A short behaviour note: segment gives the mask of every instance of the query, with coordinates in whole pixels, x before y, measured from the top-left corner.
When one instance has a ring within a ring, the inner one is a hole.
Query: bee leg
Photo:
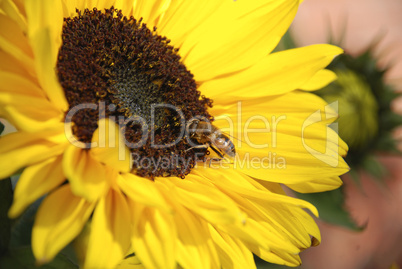
[[[185,150],[185,152],[186,152],[192,149],[197,148],[207,148],[210,146],[208,145],[199,145],[192,147]]]

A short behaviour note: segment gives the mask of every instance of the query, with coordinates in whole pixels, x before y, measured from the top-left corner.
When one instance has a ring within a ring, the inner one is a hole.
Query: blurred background
[[[402,268],[402,158],[396,154],[381,152],[374,152],[375,156],[385,169],[385,173],[381,176],[380,180],[362,169],[357,169],[359,181],[353,180],[350,175],[343,176],[344,184],[343,190],[345,199],[344,206],[358,226],[363,227],[362,232],[318,221],[322,235],[322,242],[320,246],[305,251],[302,255],[303,265],[299,268],[310,269],[361,269]],[[331,40],[335,44],[340,45],[347,53],[353,56],[359,56],[372,46],[372,55],[379,70],[386,69],[384,76],[385,83],[392,86],[394,90],[402,92],[402,0],[305,0],[301,5],[295,20],[290,30],[290,34],[297,46],[301,46],[319,43],[327,43]],[[391,105],[392,111],[402,114],[402,99],[396,98]],[[393,131],[393,136],[401,149],[402,130],[398,128]]]

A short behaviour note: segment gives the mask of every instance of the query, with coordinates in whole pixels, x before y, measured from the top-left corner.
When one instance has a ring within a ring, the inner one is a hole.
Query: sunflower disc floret
[[[201,95],[192,75],[181,62],[178,50],[169,45],[170,41],[156,33],[156,27],[151,31],[145,24],[131,17],[127,19],[120,10],[112,8],[102,11],[95,9],[81,11],[77,9],[77,16],[64,19],[62,38],[63,42],[58,57],[57,68],[59,79],[71,109],[84,104],[103,104],[103,115],[108,118],[112,117],[119,120],[124,125],[125,137],[128,143],[136,146],[131,149],[134,159],[133,167],[138,175],[151,177],[168,175],[184,177],[195,164],[197,158],[202,159],[206,152],[205,148],[202,154],[194,155],[184,137],[180,137],[184,123],[196,116],[212,121],[212,116],[206,111],[212,104],[212,100]],[[90,143],[94,131],[98,128],[100,109],[86,108],[77,111],[72,118],[74,135],[82,142]],[[177,160],[166,167],[155,167],[153,163],[159,163],[162,159]],[[169,147],[156,147],[152,145],[162,145],[173,144]],[[152,141],[149,134],[152,130],[154,136]],[[141,141],[145,132],[146,141]]]

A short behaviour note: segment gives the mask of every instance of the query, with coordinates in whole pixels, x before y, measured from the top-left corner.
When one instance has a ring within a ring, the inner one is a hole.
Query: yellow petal
[[[155,26],[158,26],[158,24],[160,17],[164,15],[163,14],[169,7],[172,0],[136,0],[138,1],[134,1],[133,10],[133,14],[134,18],[143,18],[149,29],[151,29]],[[120,2],[122,1],[117,1]]]
[[[9,0],[4,0],[0,2],[0,9],[4,11],[7,15],[8,16],[15,21],[23,32],[26,32],[27,28],[27,24],[25,16],[21,13],[17,6],[13,1]]]
[[[32,53],[31,49],[28,44],[28,41],[24,34],[16,23],[9,18],[1,14],[0,15],[0,26],[1,24],[0,33],[0,48],[8,54],[12,56],[19,64],[23,66],[26,71],[30,74],[34,74],[34,62],[32,58]]]
[[[338,177],[330,177],[326,178],[321,178],[315,179],[310,181],[297,184],[287,184],[288,187],[298,192],[303,193],[310,193],[328,191],[333,190],[338,188],[343,184],[342,180]]]
[[[31,68],[29,68],[26,62],[22,62],[20,61],[11,54],[5,51],[1,50],[0,51],[0,58],[2,59],[0,62],[0,70],[7,72],[14,73],[20,75],[21,77],[25,77],[30,79],[33,80],[34,71],[34,64],[32,60],[32,64]],[[22,54],[17,54],[20,55]]]
[[[320,178],[327,178],[340,175],[346,173],[349,169],[348,165],[339,155],[337,140],[337,136],[333,138],[328,137],[328,141],[321,139],[310,139],[304,144],[300,143],[300,138],[293,136],[287,136],[283,134],[278,135],[278,140],[282,141],[273,148],[256,149],[244,143],[241,147],[237,148],[237,155],[234,161],[234,167],[244,173],[257,178],[287,184],[295,184],[304,181],[311,181]],[[249,137],[255,144],[260,144],[267,141],[266,134],[250,134]],[[316,147],[321,146],[324,150],[316,153],[310,150],[310,144]],[[322,182],[323,186],[327,183]]]
[[[259,237],[264,244],[258,244],[259,240],[251,240],[244,236],[238,238],[246,238],[244,241],[253,244],[259,245],[268,249],[291,252],[295,253],[299,252],[300,239],[288,232],[287,223],[284,223],[276,219],[276,214],[269,214],[277,208],[278,204],[272,203],[272,205],[268,207],[265,205],[259,204],[260,201],[256,202],[241,196],[241,194],[232,194],[234,200],[243,208],[245,213],[248,217],[244,226],[242,227],[237,227],[238,231],[241,228],[243,233],[248,233],[250,238]],[[282,218],[289,218],[293,220],[294,216],[288,213],[293,211],[285,210]],[[305,246],[309,243],[309,237],[307,233],[303,233],[301,238],[304,239]],[[233,228],[227,229],[227,233],[231,235],[237,234],[232,232]],[[280,205],[285,209],[288,207]],[[297,210],[298,208],[293,207],[291,208]]]
[[[202,220],[194,214],[177,203],[174,206],[176,210],[174,216],[174,220],[177,227],[178,238],[176,239],[177,245],[177,262],[184,268],[195,268],[193,269],[212,268],[211,263],[219,264],[219,261],[212,261],[212,259],[218,255],[214,247],[210,248],[211,239],[206,222]],[[211,254],[210,252],[216,252]]]
[[[0,137],[0,161],[2,168],[0,171],[0,178],[5,178],[11,175],[20,169],[30,165],[38,163],[61,154],[67,146],[66,140],[62,128],[56,128],[53,130],[47,130],[34,133],[29,133],[21,132],[13,133]]]
[[[312,94],[304,92],[292,92],[281,96],[246,100],[241,103],[215,107],[211,110],[216,119],[214,124],[223,131],[234,137],[232,140],[236,148],[238,155],[234,161],[235,167],[244,173],[257,178],[288,184],[295,184],[317,180],[323,179],[321,189],[333,184],[324,179],[338,176],[348,171],[348,166],[341,157],[347,150],[347,146],[328,125],[337,118],[337,114],[320,98]],[[218,114],[222,115],[221,120]]]
[[[233,75],[213,80],[204,83],[200,86],[199,90],[212,98],[218,103],[222,100],[228,99],[232,96],[236,96],[236,99],[269,96],[283,94],[299,88],[306,83],[319,71],[328,65],[336,55],[342,53],[342,49],[331,45],[312,45],[310,46],[278,52],[269,55],[251,67],[243,71]]]
[[[222,265],[222,268],[240,268],[238,269],[247,268],[256,268],[252,254],[242,242],[236,238],[232,237],[227,234],[223,233],[219,233],[213,226],[209,226],[212,238],[217,247],[217,248]]]
[[[259,234],[263,234],[268,237],[268,248],[264,247],[264,245],[260,245],[260,247],[281,252],[294,253],[298,253],[300,249],[304,249],[311,246],[310,230],[307,230],[304,222],[304,218],[298,218],[299,215],[294,212],[305,212],[304,209],[291,204],[271,203],[270,207],[269,204],[261,200],[255,200],[255,199],[251,201],[251,205],[245,210],[250,217],[248,221],[253,230],[260,231]],[[293,199],[290,196],[289,199]],[[314,213],[317,214],[316,210]]]
[[[176,239],[177,237],[175,224],[171,215],[155,209],[153,208],[148,208],[142,209],[136,206],[131,208],[131,210],[135,210],[133,233],[132,240],[132,245],[136,254],[146,268],[153,268],[157,269],[162,268],[176,268],[175,253]]]
[[[2,26],[0,29],[0,36],[2,40],[6,40],[17,48],[24,54],[24,56],[32,58],[33,56],[32,51],[30,47],[27,39],[24,32],[22,30],[18,24],[9,17],[5,16],[4,14],[0,14],[0,25]]]
[[[96,160],[92,158],[88,150],[79,148],[73,145],[69,145],[69,147],[65,150],[63,158],[63,170],[71,185],[72,192],[76,195],[82,197],[91,202],[95,201],[106,194],[110,183],[117,177],[117,172],[107,168]]]
[[[197,81],[207,81],[213,78],[242,70],[249,67],[259,61],[263,57],[273,50],[290,25],[296,13],[298,6],[298,2],[293,0],[283,0],[279,1],[227,1],[221,6],[196,28],[188,33],[183,44],[180,49],[180,53],[184,58],[184,62],[194,74]],[[186,16],[193,17],[193,13],[191,13]]]
[[[59,83],[55,69],[57,60],[58,52],[61,45],[61,35],[63,23],[63,15],[61,1],[54,1],[50,0],[42,1],[28,0],[26,3],[26,9],[29,29],[28,30],[28,34],[35,58],[35,66],[39,82],[49,98],[60,110],[67,111],[68,105],[64,92]]]
[[[101,10],[102,11],[107,8],[108,9],[112,7],[113,6],[118,9],[121,9],[121,6],[116,3],[121,1],[107,0],[88,0],[84,1],[80,0],[69,0],[67,1],[62,1],[63,9],[63,17],[72,17],[77,15],[76,10],[77,9],[81,11],[82,11],[87,8],[90,10],[94,9],[92,8],[97,8],[97,10]],[[129,17],[129,15],[125,13],[122,14],[124,14]],[[128,2],[133,2],[131,1],[125,1]]]
[[[0,115],[6,118],[14,126],[19,130],[30,132],[34,132],[51,128],[56,125],[61,123],[64,117],[63,113],[50,103],[47,99],[40,97],[31,97],[30,95],[13,93],[0,93]]]
[[[63,17],[72,17],[76,15],[77,15],[76,10],[77,9],[82,11],[86,8],[92,9],[96,6],[90,6],[91,1],[74,0],[70,0],[68,1],[62,1],[63,9]]]
[[[288,219],[291,214],[286,211],[287,208],[308,208],[317,215],[315,207],[304,201],[292,198],[285,195],[280,195],[270,192],[266,189],[262,188],[258,189],[251,183],[255,180],[243,176],[234,170],[224,169],[210,169],[197,169],[193,172],[204,175],[204,181],[209,182],[216,185],[218,189],[226,193],[245,211],[244,213],[248,216],[241,225],[217,225],[219,230],[241,239],[246,242],[266,248],[271,247],[283,251],[298,251],[297,247],[289,243],[289,235],[283,235],[283,230],[286,231],[288,223],[284,224],[278,224],[275,219],[280,217],[273,218],[269,217],[269,212],[261,217],[261,210],[277,208],[284,208],[286,213],[283,218]],[[308,233],[304,232],[303,226],[296,228],[297,236],[294,240],[298,245],[305,246],[311,242]],[[257,208],[253,203],[259,204]],[[219,177],[219,181],[214,179]],[[278,210],[279,214],[282,211]]]
[[[206,0],[201,2],[191,1],[172,0],[169,7],[166,11],[158,26],[158,32],[163,35],[168,37],[173,43],[174,47],[180,47],[183,42],[191,31],[198,27],[210,17],[218,8],[224,4],[224,1]],[[183,57],[185,55],[184,51],[180,53]]]
[[[209,222],[219,224],[240,223],[244,220],[240,210],[234,202],[224,194],[211,185],[205,184],[203,178],[194,174],[187,175],[185,180],[173,177],[167,178],[157,178],[155,183],[167,185],[170,195],[175,197],[175,200],[196,214],[197,214],[204,218]]]
[[[62,171],[61,160],[61,154],[60,156],[54,157],[34,165],[27,167],[23,172],[19,179],[14,192],[14,200],[9,212],[9,217],[14,218],[21,214],[26,207],[32,203],[64,182],[66,179]]]
[[[119,171],[126,172],[130,172],[132,163],[130,157],[131,155],[129,149],[125,145],[125,140],[124,135],[119,130],[119,126],[111,120],[107,119],[100,119],[98,123],[98,127],[93,134],[92,139],[92,143],[90,152],[92,157],[96,160],[109,166],[110,166]]]
[[[131,221],[129,209],[126,199],[121,193],[113,190],[110,190],[106,197],[102,198],[97,205],[93,217],[91,225],[91,232],[89,237],[88,250],[85,261],[84,268],[113,268],[122,260],[129,249],[130,245],[131,229],[130,231]]]
[[[121,190],[129,197],[134,201],[138,202],[144,205],[155,207],[167,211],[171,210],[169,206],[154,182],[149,179],[142,177],[140,177],[130,173],[124,173],[118,175],[117,179],[117,183]]]
[[[93,204],[87,203],[85,200],[75,196],[71,193],[70,186],[67,184],[52,192],[42,203],[37,213],[32,233],[32,247],[34,255],[40,265],[41,264],[51,261],[59,251],[63,249],[66,245],[78,235],[92,212],[93,208]]]
[[[251,200],[261,200],[267,203],[279,203],[284,204],[291,205],[302,208],[307,208],[316,215],[318,215],[316,208],[311,204],[303,200],[293,198],[288,196],[260,190],[257,189],[249,182],[254,180],[249,177],[245,176],[238,172],[237,170],[228,168],[226,169],[207,169],[198,169],[194,172],[201,175],[206,179],[210,180],[214,184],[220,189],[224,189],[235,193],[241,194],[242,197],[245,197]],[[211,180],[215,177],[221,180]]]
[[[303,225],[307,233],[313,237],[314,237],[314,241],[313,239],[312,242],[313,246],[314,246],[318,245],[321,241],[321,235],[318,226],[315,221],[310,214],[303,210],[295,210],[292,212],[296,217]]]
[[[265,249],[253,245],[249,245],[249,247],[252,251],[254,253],[262,259],[268,261],[272,263],[288,266],[293,267],[299,266],[301,264],[301,260],[299,256],[296,254],[292,254],[280,252],[281,253],[275,253]]]
[[[139,1],[132,1],[120,0],[116,0],[114,4],[114,7],[119,10],[122,10],[123,14],[128,17],[131,15],[132,15],[133,7],[138,4],[136,3]],[[149,1],[147,2],[151,2],[153,1]]]
[[[330,70],[326,69],[325,69],[318,71],[310,80],[300,87],[300,89],[308,91],[312,91],[320,89],[326,86],[330,83],[336,80],[337,78],[336,74]]]
[[[306,217],[296,212],[303,212],[308,215],[303,209],[290,204],[270,202],[269,205],[261,200],[248,199],[247,196],[242,197],[241,192],[238,195],[234,194],[234,199],[244,208],[248,218],[243,229],[248,231],[251,235],[255,234],[262,238],[265,244],[257,244],[245,239],[248,245],[253,245],[254,247],[260,248],[277,253],[281,252],[288,253],[298,253],[300,249],[308,248],[311,244],[310,235],[316,236],[317,226],[315,230],[310,227],[312,219],[306,221]],[[235,234],[229,230],[228,233],[232,235]]]
[[[35,97],[45,98],[45,94],[39,86],[31,80],[22,75],[15,72],[0,71],[0,80],[3,82],[0,86],[0,92],[4,92],[16,94],[23,94],[28,96]]]

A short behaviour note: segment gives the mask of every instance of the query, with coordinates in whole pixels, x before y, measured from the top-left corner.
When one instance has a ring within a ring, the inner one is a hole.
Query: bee
[[[201,145],[192,146],[189,150],[195,148],[207,148],[209,147],[215,152],[222,158],[226,155],[232,158],[236,155],[235,147],[233,143],[228,136],[222,133],[217,127],[213,125],[208,122],[199,120],[191,120],[187,126],[187,130],[190,138],[195,140]]]

